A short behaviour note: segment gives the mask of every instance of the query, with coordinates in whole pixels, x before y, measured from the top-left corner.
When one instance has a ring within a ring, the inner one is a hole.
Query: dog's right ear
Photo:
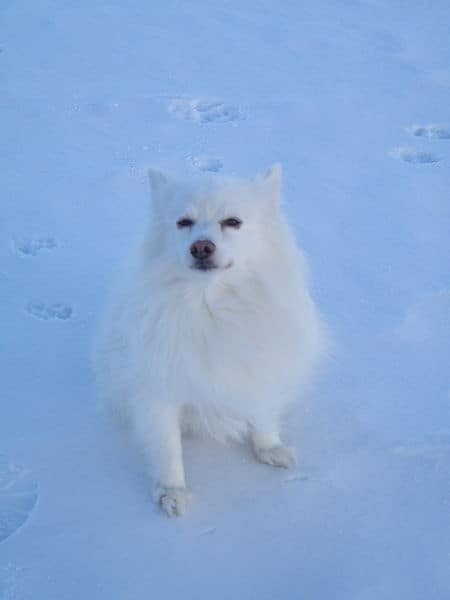
[[[278,203],[281,197],[282,175],[282,167],[280,163],[276,163],[263,174],[262,179],[265,185],[268,190],[272,195]]]
[[[278,206],[282,199],[282,168],[280,164],[276,163],[264,173],[259,175],[253,180],[260,190],[260,195],[268,201],[270,206]]]
[[[164,195],[169,182],[168,178],[160,171],[152,168],[148,169],[148,175],[150,184],[152,203],[157,204]]]

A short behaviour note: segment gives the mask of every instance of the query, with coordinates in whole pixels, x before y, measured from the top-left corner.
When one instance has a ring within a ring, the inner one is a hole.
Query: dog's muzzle
[[[199,259],[201,260],[196,260],[192,262],[191,268],[203,271],[206,271],[218,268],[216,264],[212,261],[208,259]]]

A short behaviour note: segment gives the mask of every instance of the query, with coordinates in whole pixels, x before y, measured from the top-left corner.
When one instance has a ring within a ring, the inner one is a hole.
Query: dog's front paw
[[[160,506],[166,513],[170,517],[182,516],[186,511],[191,499],[191,493],[185,488],[175,488],[157,488],[155,495],[155,499]]]
[[[255,452],[257,459],[261,462],[272,466],[286,468],[290,468],[296,466],[296,456],[295,451],[292,447],[278,446],[274,446],[269,448],[255,448]]]

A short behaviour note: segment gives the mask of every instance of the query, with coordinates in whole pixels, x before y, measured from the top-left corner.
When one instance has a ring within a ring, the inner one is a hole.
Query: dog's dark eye
[[[181,229],[182,228],[190,227],[194,225],[194,220],[186,217],[177,221],[177,227]]]
[[[231,227],[236,229],[240,228],[242,224],[241,220],[235,217],[231,217],[221,221],[220,223],[222,227]]]

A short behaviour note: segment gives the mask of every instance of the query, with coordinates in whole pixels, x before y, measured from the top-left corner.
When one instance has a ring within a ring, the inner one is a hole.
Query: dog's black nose
[[[191,255],[196,259],[200,260],[205,259],[209,257],[215,252],[216,246],[212,241],[208,240],[198,240],[192,244],[190,248]]]

